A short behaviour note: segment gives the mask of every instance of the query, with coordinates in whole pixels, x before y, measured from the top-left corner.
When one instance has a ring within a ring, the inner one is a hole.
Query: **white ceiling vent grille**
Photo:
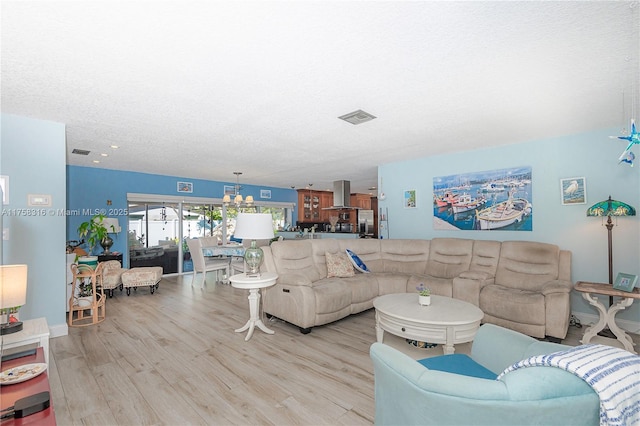
[[[370,121],[376,118],[376,117],[362,110],[356,110],[356,111],[349,113],[339,117],[338,118],[348,122],[355,125]]]
[[[72,154],[85,155],[85,156],[90,154],[90,151],[86,150],[78,149],[73,149]]]

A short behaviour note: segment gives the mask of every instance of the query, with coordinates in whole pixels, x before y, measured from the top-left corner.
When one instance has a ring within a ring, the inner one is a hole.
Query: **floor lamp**
[[[597,203],[587,209],[587,216],[607,216],[606,224],[604,224],[608,232],[608,262],[609,284],[613,285],[613,263],[612,240],[612,231],[614,224],[612,220],[612,216],[635,216],[636,214],[635,208],[621,201],[613,200],[610,195],[608,199]],[[613,296],[609,296],[609,306],[613,305]]]

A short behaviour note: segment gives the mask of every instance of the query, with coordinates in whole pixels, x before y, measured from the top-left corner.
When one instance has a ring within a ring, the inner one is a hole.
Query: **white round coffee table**
[[[243,289],[249,289],[249,296],[250,318],[244,326],[234,331],[237,332],[242,332],[248,329],[248,332],[245,341],[250,339],[256,326],[268,334],[274,334],[274,331],[266,327],[266,326],[259,317],[260,295],[259,289],[269,287],[275,284],[278,277],[277,273],[268,272],[264,272],[258,277],[247,276],[245,273],[234,275],[229,278],[233,287]]]
[[[376,310],[376,336],[378,342],[382,342],[384,331],[408,339],[433,343],[443,344],[444,354],[454,354],[454,344],[466,343],[473,340],[484,314],[478,307],[466,302],[448,297],[431,295],[431,305],[423,306],[418,303],[418,293],[400,293],[380,296],[374,300],[373,304]]]

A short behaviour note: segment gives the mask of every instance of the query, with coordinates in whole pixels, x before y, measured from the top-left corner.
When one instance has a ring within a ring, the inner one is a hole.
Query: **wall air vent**
[[[90,154],[90,151],[86,150],[78,149],[73,149],[72,154],[84,155],[86,156]]]
[[[349,113],[339,117],[338,118],[348,122],[355,125],[370,121],[376,118],[376,117],[362,110],[356,110],[356,111]]]

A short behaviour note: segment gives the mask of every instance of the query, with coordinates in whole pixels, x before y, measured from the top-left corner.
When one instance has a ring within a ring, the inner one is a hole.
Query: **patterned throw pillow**
[[[354,268],[361,272],[365,273],[369,273],[370,271],[364,262],[354,253],[350,250],[346,248],[346,252],[348,256],[348,257],[352,263]]]
[[[351,263],[347,256],[343,253],[339,253],[333,254],[327,251],[325,254],[326,259],[327,271],[327,278],[334,277],[350,277],[355,275],[355,272]]]

